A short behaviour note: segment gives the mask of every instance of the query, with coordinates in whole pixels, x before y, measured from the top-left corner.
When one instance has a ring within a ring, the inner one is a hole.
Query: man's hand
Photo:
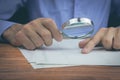
[[[96,34],[96,35],[91,38],[85,39],[85,40],[80,42],[79,44],[80,48],[84,48],[82,49],[82,53],[89,53],[96,45],[101,44],[102,44],[105,49],[109,50],[113,49],[118,50],[120,50],[120,28],[119,27],[117,28],[109,27],[111,28],[101,28]]]
[[[56,24],[55,23],[52,19],[46,18],[39,18],[37,19],[32,21],[24,25],[16,24],[12,26],[12,27],[8,29],[3,33],[3,37],[9,41],[12,45],[17,46],[21,46],[21,45],[28,49],[32,50],[33,49],[38,48],[44,44],[47,46],[50,46],[52,44],[52,40],[53,38],[58,41],[61,41],[62,40],[62,36],[58,29],[57,28]]]

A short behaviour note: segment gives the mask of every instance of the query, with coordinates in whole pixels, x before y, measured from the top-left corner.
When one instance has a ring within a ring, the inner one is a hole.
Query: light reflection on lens
[[[69,38],[86,38],[91,36],[94,30],[94,25],[92,21],[90,19],[86,18],[75,18],[71,19],[63,24],[62,27],[62,33],[64,37]]]

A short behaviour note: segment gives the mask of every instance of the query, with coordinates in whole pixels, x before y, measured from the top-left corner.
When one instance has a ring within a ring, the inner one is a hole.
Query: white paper
[[[45,46],[39,49],[33,50],[35,51],[31,51],[24,49],[20,49],[20,50],[25,57],[28,61],[33,67],[33,68],[37,69],[38,68],[43,68],[60,67],[71,66],[88,65],[102,65],[115,66],[119,66],[120,64],[120,52],[118,51],[107,51],[103,48],[99,47],[95,48],[93,51],[88,54],[83,54],[82,55],[81,50],[78,45],[78,43],[81,41],[78,39],[65,39],[61,42],[56,42],[54,39],[53,44],[53,45],[49,47],[47,47]]]

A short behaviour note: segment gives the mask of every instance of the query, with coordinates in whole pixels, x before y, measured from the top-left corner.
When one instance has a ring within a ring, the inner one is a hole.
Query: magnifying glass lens
[[[93,26],[94,28],[92,21],[90,19],[86,18],[75,18],[71,19],[65,23],[64,23],[62,27],[63,27],[62,32],[63,36],[69,38],[83,38],[90,37],[94,30]]]

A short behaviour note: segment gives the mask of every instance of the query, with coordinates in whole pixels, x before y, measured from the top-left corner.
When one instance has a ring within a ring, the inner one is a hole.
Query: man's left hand
[[[110,50],[115,49],[116,50],[120,50],[120,27],[116,28],[111,27],[109,28],[102,28],[91,38],[86,39],[82,41],[79,43],[79,47],[82,48],[82,53],[88,53],[93,50],[94,47],[99,44],[102,44],[105,49]]]

